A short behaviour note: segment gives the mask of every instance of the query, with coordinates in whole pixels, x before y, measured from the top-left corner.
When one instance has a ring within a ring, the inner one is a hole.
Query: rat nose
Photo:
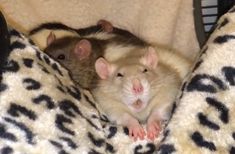
[[[143,91],[143,87],[139,79],[133,79],[132,83],[133,85],[133,90],[134,94],[141,94]]]

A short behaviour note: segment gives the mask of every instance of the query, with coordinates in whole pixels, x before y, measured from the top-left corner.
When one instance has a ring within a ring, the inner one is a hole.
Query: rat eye
[[[147,71],[149,70],[145,68],[143,71],[143,73],[149,72]]]
[[[119,77],[123,77],[124,75],[120,73],[116,73],[118,74],[115,76]]]
[[[56,58],[60,60],[65,60],[65,55],[61,54]]]

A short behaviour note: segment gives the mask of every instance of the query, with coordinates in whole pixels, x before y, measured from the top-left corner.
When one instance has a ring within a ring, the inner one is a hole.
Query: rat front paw
[[[142,141],[143,140],[146,134],[144,129],[143,128],[139,123],[137,120],[133,120],[132,122],[131,120],[127,126],[129,131],[129,136],[134,139],[135,142],[139,137]]]
[[[148,121],[147,124],[147,135],[148,139],[152,140],[152,142],[155,138],[156,137],[158,136],[161,130],[161,126],[160,121],[156,120],[151,120],[153,121]]]

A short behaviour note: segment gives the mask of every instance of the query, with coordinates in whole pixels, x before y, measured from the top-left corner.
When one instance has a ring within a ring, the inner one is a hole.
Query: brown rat
[[[98,77],[96,73],[94,68],[95,60],[100,57],[104,55],[103,54],[104,41],[90,38],[89,39],[85,39],[78,37],[71,37],[67,36],[69,37],[65,37],[58,39],[46,48],[44,51],[53,58],[57,60],[61,64],[70,71],[71,75],[73,79],[77,84],[83,88],[88,89],[92,89],[96,84]],[[49,34],[52,35],[54,34]]]
[[[186,65],[188,70],[190,65],[190,64],[176,54],[176,55],[168,51],[155,50],[153,47],[134,48],[134,53],[130,53],[127,57],[119,59],[116,61],[110,62],[103,58],[98,59],[95,64],[96,71],[101,80],[98,82],[98,86],[92,90],[94,96],[101,109],[105,112],[112,122],[128,127],[129,131],[129,135],[136,139],[138,138],[143,139],[146,134],[139,122],[146,123],[147,125],[147,137],[152,140],[158,135],[161,129],[161,122],[169,119],[172,105],[179,89],[183,78],[186,74],[184,73],[185,66],[177,68],[168,64],[172,62],[167,63],[162,57],[164,57],[167,51],[169,55],[176,56],[179,64]],[[183,69],[182,72],[178,70]]]

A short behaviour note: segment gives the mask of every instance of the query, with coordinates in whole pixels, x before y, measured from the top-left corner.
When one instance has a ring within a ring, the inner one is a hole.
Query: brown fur
[[[77,42],[81,40],[81,38],[77,37],[67,37],[59,39],[58,39],[45,49],[45,52],[49,54],[51,57],[60,62],[63,66],[69,70],[71,74],[74,81],[80,86],[86,89],[91,89],[96,85],[98,78],[98,77],[95,71],[94,66],[95,60],[99,57],[103,56],[103,52],[105,47],[106,42],[101,40],[93,39],[92,38],[88,39],[91,43],[92,45],[92,49],[91,54],[88,60],[88,58],[82,60],[78,60],[75,55],[74,56],[73,50]],[[65,60],[61,60],[57,57],[62,54],[65,56]]]

